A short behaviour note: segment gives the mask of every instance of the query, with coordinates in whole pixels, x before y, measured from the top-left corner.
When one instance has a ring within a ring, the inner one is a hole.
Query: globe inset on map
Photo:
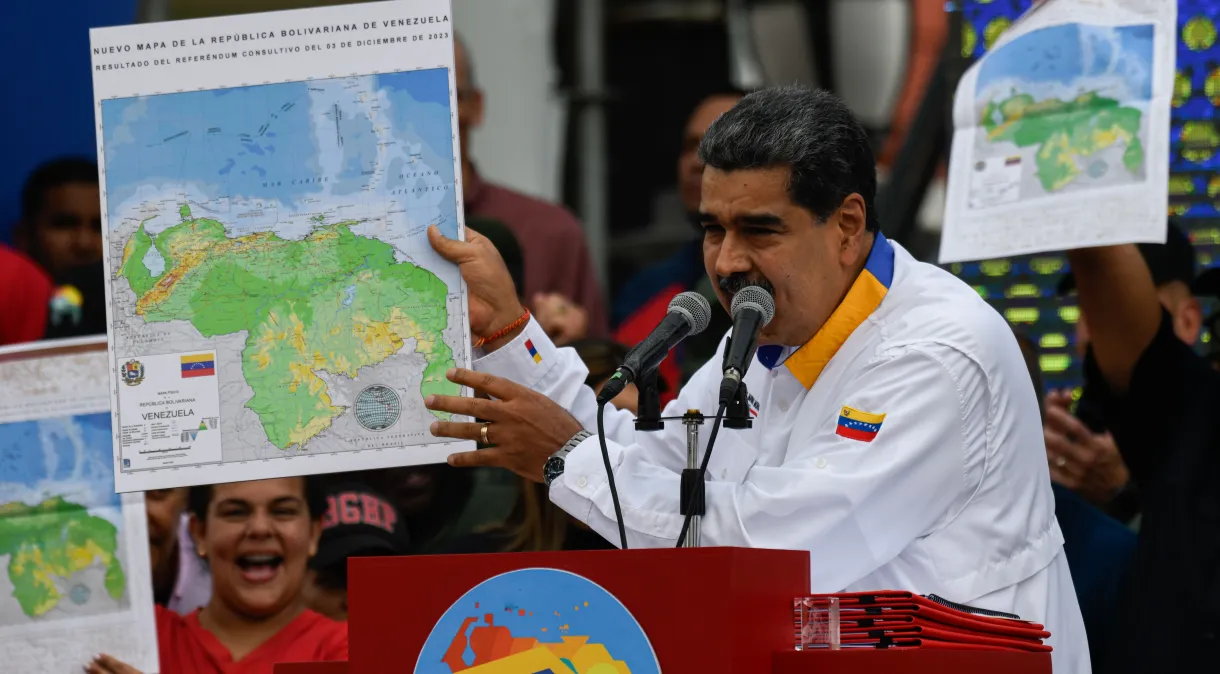
[[[394,425],[400,416],[401,408],[401,401],[397,394],[391,389],[382,385],[375,385],[364,389],[357,396],[355,402],[355,415],[357,420],[364,428],[374,431],[382,431]]]

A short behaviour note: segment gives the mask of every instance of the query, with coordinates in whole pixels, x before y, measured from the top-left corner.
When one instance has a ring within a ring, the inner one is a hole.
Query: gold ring
[[[1058,456],[1055,463],[1057,467],[1062,468],[1067,464],[1067,459],[1063,456]]]
[[[480,440],[482,444],[486,445],[490,445],[488,437],[488,429],[490,424],[489,422],[483,424],[480,429]]]

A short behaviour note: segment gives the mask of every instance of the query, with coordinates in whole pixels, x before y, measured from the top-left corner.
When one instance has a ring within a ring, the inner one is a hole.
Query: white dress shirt
[[[1056,519],[1037,398],[1014,335],[1006,322],[969,287],[940,268],[916,261],[906,251],[878,236],[865,272],[815,338],[799,348],[761,348],[745,379],[756,415],[751,430],[720,429],[709,466],[700,544],[811,551],[811,588],[816,593],[900,589],[1018,615],[1048,627],[1055,672],[1090,672],[1087,642]],[[631,414],[606,407],[605,432],[630,547],[673,547],[680,529],[680,474],[686,463],[686,428],[672,421],[661,432],[636,432]],[[591,431],[597,430],[595,395],[583,384],[587,371],[573,349],[556,348],[533,320],[514,342],[476,360],[474,369],[510,379],[549,396]],[[619,539],[597,436],[585,440],[567,456],[565,472],[549,488],[552,501],[615,544]],[[663,413],[669,417],[695,408],[710,416],[716,414],[721,357],[719,353],[694,375]],[[700,435],[705,452],[710,422]]]

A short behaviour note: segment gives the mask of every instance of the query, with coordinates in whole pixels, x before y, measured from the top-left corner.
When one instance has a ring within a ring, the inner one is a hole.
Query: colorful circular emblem
[[[143,364],[137,360],[129,360],[124,364],[120,370],[121,379],[126,385],[133,386],[140,384],[144,380],[145,374],[145,370]]]
[[[652,648],[639,623],[616,598],[599,585],[579,575],[557,569],[535,568],[514,571],[485,580],[462,596],[439,620],[422,649],[414,671],[418,674],[520,674],[659,674],[660,668]]]

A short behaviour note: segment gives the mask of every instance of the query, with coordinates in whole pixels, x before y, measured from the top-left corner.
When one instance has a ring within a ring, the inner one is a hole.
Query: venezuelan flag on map
[[[194,355],[186,355],[181,357],[181,374],[182,378],[211,376],[215,376],[214,358],[214,354],[196,354]]]

